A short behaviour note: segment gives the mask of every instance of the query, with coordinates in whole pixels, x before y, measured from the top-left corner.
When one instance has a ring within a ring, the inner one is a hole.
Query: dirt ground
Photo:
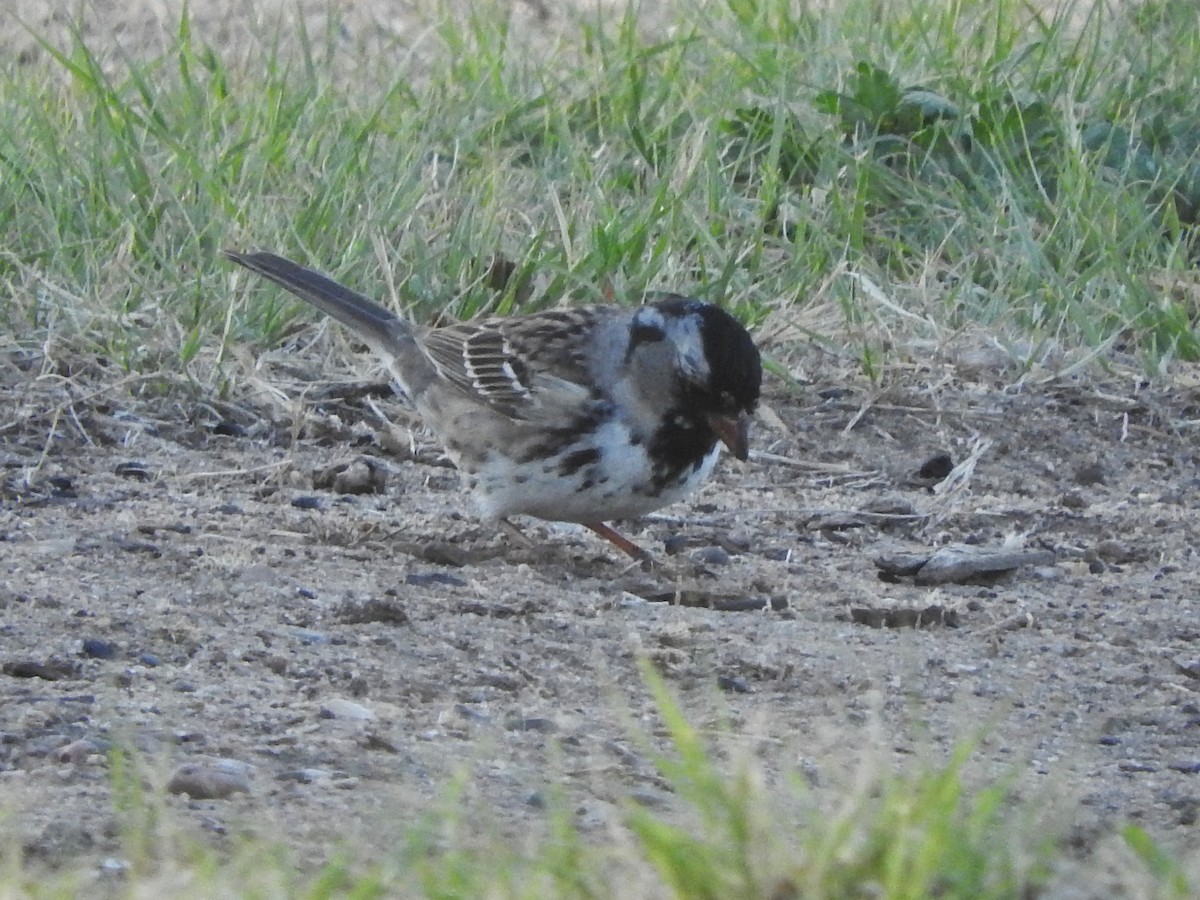
[[[839,381],[770,393],[756,461],[726,464],[697,500],[625,529],[682,573],[689,558],[711,573],[686,582],[640,572],[591,533],[526,521],[532,547],[474,521],[434,445],[378,418],[404,421],[403,407],[372,381],[323,381],[317,356],[287,347],[268,356],[261,377],[294,401],[233,404],[144,397],[138,380],[41,373],[42,357],[10,354],[2,361],[3,455],[0,609],[0,772],[8,833],[16,832],[30,858],[55,865],[119,852],[107,750],[115,744],[136,749],[139,770],[157,790],[168,787],[180,764],[208,765],[243,790],[221,800],[166,794],[182,826],[220,844],[247,830],[283,838],[314,861],[341,839],[382,853],[421,811],[445,803],[453,776],[469,772],[463,803],[504,833],[526,833],[545,818],[546,797],[562,789],[584,831],[605,834],[628,796],[670,811],[674,802],[651,763],[658,722],[637,662],[649,656],[723,755],[755,757],[769,779],[786,768],[805,774],[818,804],[833,805],[865,770],[945,757],[958,742],[978,738],[967,779],[1014,778],[1015,796],[1043,804],[1083,851],[1121,822],[1136,822],[1184,853],[1200,849],[1200,640],[1195,512],[1200,387],[1161,392],[1124,381],[1084,381],[1016,392],[930,368],[887,390]],[[932,586],[879,578],[877,556],[957,544],[996,549],[1013,540],[1054,555],[978,583]],[[345,495],[312,487],[329,463],[374,460],[376,493]],[[880,610],[942,608],[921,627],[888,627]],[[919,470],[942,453],[959,466],[941,491]]]
[[[788,770],[804,773],[819,807],[834,808],[866,771],[944,757],[961,741],[977,739],[967,780],[1013,779],[1015,798],[1045,804],[1084,857],[1120,822],[1136,822],[1183,855],[1200,851],[1200,583],[1195,506],[1200,480],[1200,380],[1184,370],[1173,383],[1148,387],[1131,374],[1069,379],[1017,389],[968,364],[912,367],[884,388],[819,372],[800,390],[772,383],[750,464],[727,462],[697,499],[624,530],[667,562],[709,572],[695,581],[633,571],[616,551],[580,529],[524,521],[528,546],[471,518],[454,474],[381,385],[355,378],[331,382],[321,359],[297,345],[270,355],[258,391],[225,403],[155,379],[121,378],[92,359],[52,360],[7,346],[0,361],[0,833],[16,836],[31,863],[111,865],[121,851],[108,749],[133,748],[136,766],[185,830],[223,847],[247,832],[284,838],[304,860],[321,861],[340,840],[378,856],[426,809],[446,804],[452,778],[469,773],[459,804],[508,835],[537,831],[552,793],[562,790],[584,832],[606,835],[629,796],[669,813],[676,804],[651,762],[662,734],[637,661],[649,657],[723,756],[755,758],[769,780]],[[954,545],[1050,551],[1008,573],[938,586],[879,576],[878,556]],[[152,44],[170,4],[131,4],[123,20],[100,1],[86,8],[107,34]],[[331,464],[358,461],[349,480],[382,493],[340,494],[318,476]],[[17,10],[34,28],[63,26],[58,4],[20,0]],[[191,2],[199,27],[234,27],[223,6]],[[344,4],[346,13],[381,29],[380,4]],[[890,611],[930,609],[919,627],[891,627]],[[175,791],[199,779],[226,798],[197,800]],[[958,468],[938,482],[941,453]],[[519,5],[534,22],[541,7]]]

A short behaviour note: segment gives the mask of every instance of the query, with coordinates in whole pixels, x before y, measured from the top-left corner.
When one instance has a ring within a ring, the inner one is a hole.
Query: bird
[[[747,329],[721,306],[674,293],[648,292],[640,305],[571,306],[506,317],[493,317],[428,327],[402,317],[328,277],[273,253],[225,251],[226,258],[282,287],[347,326],[384,362],[403,394],[454,463],[483,520],[504,520],[517,515],[583,525],[633,558],[653,564],[653,556],[608,524],[612,520],[635,519],[687,497],[710,476],[724,446],[740,461],[749,458],[751,418],[760,400],[762,357]]]

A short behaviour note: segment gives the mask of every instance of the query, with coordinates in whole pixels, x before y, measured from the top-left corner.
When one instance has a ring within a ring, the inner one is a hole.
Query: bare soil
[[[723,755],[755,757],[769,779],[788,769],[806,775],[815,805],[835,805],[864,770],[945,759],[959,742],[978,740],[966,771],[972,783],[1012,777],[1016,797],[1044,805],[1083,852],[1122,822],[1136,822],[1185,855],[1200,848],[1200,639],[1195,509],[1200,388],[1157,390],[1132,383],[1088,381],[1017,392],[928,369],[888,389],[838,381],[770,395],[756,462],[726,463],[696,501],[623,528],[666,563],[647,575],[587,531],[524,521],[528,544],[471,518],[453,472],[423,436],[380,421],[405,417],[382,383],[321,380],[321,359],[283,351],[266,358],[262,383],[278,386],[289,401],[220,403],[150,379],[109,378],[96,360],[79,360],[72,375],[43,371],[39,355],[8,355],[0,398],[15,415],[3,424],[0,549],[0,781],[14,831],[31,859],[58,866],[120,853],[108,748],[134,748],[139,772],[185,827],[220,845],[249,830],[287,841],[303,859],[320,861],[342,840],[367,856],[384,853],[421,812],[446,803],[454,776],[469,773],[462,805],[504,834],[536,833],[550,797],[561,790],[584,831],[605,835],[629,796],[670,812],[675,802],[651,761],[660,726],[637,661],[649,657]],[[953,543],[996,549],[1015,541],[1054,556],[1005,574],[934,587],[880,577],[874,558],[899,550],[924,552]],[[224,799],[194,800],[163,787],[183,763],[222,765],[249,789]],[[345,494],[313,488],[330,464],[369,460],[383,493]],[[871,627],[858,611],[935,608],[946,613],[907,627]],[[958,463],[949,492],[919,471],[941,453]]]

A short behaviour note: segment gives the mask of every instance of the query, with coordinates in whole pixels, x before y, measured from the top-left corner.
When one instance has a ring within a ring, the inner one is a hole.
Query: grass
[[[534,41],[483,5],[463,19],[442,8],[429,13],[429,65],[329,63],[346,55],[336,23],[324,34],[281,32],[241,53],[208,45],[182,16],[170,50],[155,58],[113,57],[82,39],[43,45],[44,62],[0,69],[0,274],[9,299],[0,309],[0,336],[11,349],[81,352],[122,373],[178,380],[203,393],[237,390],[239,348],[277,345],[303,314],[279,292],[245,288],[218,255],[223,246],[272,248],[311,263],[426,320],[637,296],[646,288],[671,286],[724,303],[759,331],[778,369],[807,341],[817,340],[881,380],[911,337],[981,328],[1024,348],[1015,362],[1032,366],[1048,345],[1104,360],[1114,350],[1136,355],[1151,373],[1200,356],[1194,234],[1200,203],[1200,129],[1183,117],[1200,82],[1197,13],[1190,0],[1126,4],[1110,17],[1073,7],[1047,13],[1015,0],[854,0],[812,9],[782,0],[679,5],[675,29],[647,38],[632,16],[579,17],[559,40]],[[633,872],[649,895],[689,897],[1011,897],[1036,895],[1059,853],[1053,840],[1024,838],[1000,787],[964,788],[961,759],[893,778],[877,778],[833,817],[784,822],[749,772],[728,774],[659,687],[659,704],[676,752],[661,762],[664,777],[695,815],[684,825],[635,806],[627,811],[631,847],[590,847],[567,823],[528,854],[504,846],[446,845],[435,821],[391,861],[333,863],[308,876],[282,854],[256,844],[232,859],[161,839],[158,822],[134,822],[127,833],[129,895],[215,896],[627,897],[613,872]],[[1190,892],[1179,865],[1134,828],[1122,840],[1161,897]],[[0,896],[71,896],[76,873],[42,882],[13,863],[0,878]],[[512,264],[503,285],[489,277],[498,258]]]
[[[65,48],[45,44],[51,75],[9,64],[0,91],[7,126],[1,138],[0,275],[17,286],[51,285],[54,291],[17,290],[1,321],[19,335],[52,325],[88,338],[128,370],[186,368],[203,350],[278,340],[297,313],[277,292],[235,290],[217,251],[225,245],[278,248],[381,295],[391,284],[419,319],[639,295],[644,288],[671,285],[726,303],[752,323],[821,305],[838,310],[848,327],[817,336],[843,344],[875,374],[886,370],[888,346],[865,335],[905,327],[840,271],[868,276],[898,306],[940,333],[978,324],[998,333],[1074,348],[1120,343],[1154,370],[1198,354],[1192,237],[1200,196],[1196,127],[1176,115],[1200,72],[1186,5],[1168,0],[1126,10],[1122,19],[1034,12],[1019,2],[897,2],[884,6],[859,0],[817,13],[782,2],[727,2],[685,11],[671,36],[646,40],[632,18],[580,19],[570,41],[529,54],[505,18],[477,11],[461,24],[444,13],[433,21],[437,62],[418,72],[380,65],[350,87],[315,51],[344,52],[336,32],[267,44],[237,63],[193,34],[185,14],[171,50],[158,58],[111,61],[78,37]],[[498,292],[486,277],[494,256],[511,261],[517,274]],[[152,313],[167,340],[146,341],[138,311]]]

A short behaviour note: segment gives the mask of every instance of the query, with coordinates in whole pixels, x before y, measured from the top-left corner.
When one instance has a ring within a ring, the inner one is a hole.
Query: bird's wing
[[[435,328],[421,336],[426,353],[444,379],[473,398],[514,419],[529,420],[554,417],[589,401],[593,379],[588,370],[587,342],[595,325],[598,310],[590,308],[544,312],[518,318],[485,320]]]

